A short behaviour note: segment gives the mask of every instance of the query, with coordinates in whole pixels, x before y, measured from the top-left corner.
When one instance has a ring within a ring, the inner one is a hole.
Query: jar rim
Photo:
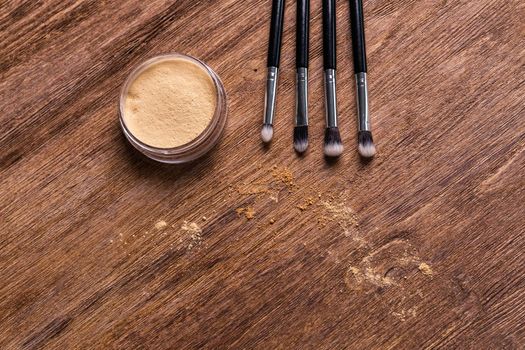
[[[129,75],[125,81],[121,90],[119,100],[119,105],[120,123],[125,135],[132,143],[135,147],[139,147],[141,151],[146,151],[147,153],[160,154],[164,156],[174,156],[183,155],[197,148],[205,143],[212,135],[219,122],[219,116],[223,111],[221,110],[224,103],[225,96],[224,89],[222,82],[216,73],[202,61],[194,57],[188,55],[177,53],[168,53],[152,57],[138,65]],[[169,148],[162,148],[149,145],[138,139],[129,129],[126,124],[125,119],[124,106],[127,94],[132,83],[143,71],[157,63],[174,59],[184,59],[196,64],[207,72],[214,84],[216,96],[216,103],[215,110],[210,122],[202,132],[194,139],[180,146]]]

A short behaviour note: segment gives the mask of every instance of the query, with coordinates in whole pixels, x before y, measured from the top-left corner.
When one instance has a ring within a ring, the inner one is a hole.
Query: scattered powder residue
[[[378,273],[368,266],[361,270],[359,268],[351,266],[349,269],[356,281],[358,285],[362,284],[365,281],[379,287],[383,287],[395,284],[390,278],[382,275],[383,274]]]
[[[162,230],[166,228],[168,225],[166,221],[162,220],[159,221],[155,224],[155,228],[158,230]]]
[[[432,276],[433,275],[433,271],[431,267],[427,264],[423,262],[424,263],[420,263],[420,265],[418,267],[419,270],[424,274],[428,276]]]
[[[244,213],[245,218],[249,220],[253,219],[255,215],[255,211],[253,207],[249,206],[245,208],[244,207],[240,207],[236,209],[236,213],[240,216],[242,216]]]
[[[355,232],[359,225],[357,216],[355,212],[349,207],[342,203],[335,202],[333,201],[324,201],[321,203],[324,208],[328,213],[329,217],[324,219],[331,221],[335,221],[343,228],[345,236],[348,236]]]
[[[374,247],[368,244],[363,245],[363,254],[359,260],[352,261],[346,272],[344,279],[346,285],[349,290],[358,291],[375,292],[378,288],[388,287],[403,292],[411,285],[406,282],[418,270],[425,275],[432,276],[433,272],[430,266],[426,263],[422,261],[418,254],[417,248],[411,244],[409,240],[402,238],[396,238],[382,245]],[[396,306],[391,313],[402,321],[415,316],[416,308],[411,309],[412,304],[408,305]],[[408,292],[412,295],[418,295],[420,299],[423,296],[420,290]]]
[[[392,312],[392,315],[397,318],[402,322],[404,322],[408,319],[411,318],[416,317],[417,313],[417,307],[413,307],[407,310],[400,310],[400,312]]]
[[[184,221],[183,225],[181,226],[181,230],[190,236],[190,242],[188,245],[188,249],[191,249],[195,246],[200,245],[202,241],[202,230],[199,226],[199,225],[193,222]]]
[[[286,167],[279,167],[275,165],[265,173],[271,176],[270,179],[249,181],[241,183],[231,184],[229,186],[228,197],[236,196],[249,197],[253,197],[254,195],[256,201],[264,198],[268,198],[278,204],[279,198],[280,193],[283,189],[287,189],[288,193],[292,193],[292,191],[296,186],[294,176],[291,170]],[[245,213],[242,209],[238,214]]]
[[[322,228],[326,226],[328,220],[327,219],[325,216],[322,216],[317,218],[317,223],[319,228]]]
[[[254,217],[255,213],[254,209],[252,208],[254,207],[248,207],[247,209],[246,207],[245,215],[248,220],[252,219]]]
[[[314,200],[313,197],[308,197],[303,203],[297,206],[298,209],[302,211],[304,211],[308,209],[308,207],[312,206],[314,204]]]
[[[294,176],[292,172],[289,168],[285,167],[279,167],[275,165],[272,169],[272,175],[274,179],[281,182],[287,186],[289,191],[291,191],[295,186],[295,181]]]
[[[235,186],[235,188],[236,192],[240,195],[246,196],[253,195],[264,194],[269,193],[269,185],[264,183],[243,183]]]
[[[363,279],[360,270],[356,267],[352,266],[348,269],[350,270],[357,281],[358,283],[362,283],[363,281]]]

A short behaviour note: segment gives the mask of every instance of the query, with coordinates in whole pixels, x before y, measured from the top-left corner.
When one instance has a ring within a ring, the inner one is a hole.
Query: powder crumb
[[[298,209],[302,211],[304,211],[314,204],[314,200],[313,197],[308,197],[303,203],[297,206]]]
[[[334,221],[338,223],[341,228],[343,228],[345,236],[349,236],[353,232],[357,230],[359,225],[357,216],[353,209],[343,203],[335,203],[331,201],[325,201],[321,204],[330,216],[324,218],[328,221]]]
[[[421,263],[418,267],[418,268],[424,275],[431,276],[433,275],[433,271],[432,269],[429,265],[425,263]]]
[[[166,228],[168,225],[166,221],[162,220],[159,221],[155,224],[155,228],[158,230],[162,230]]]
[[[287,186],[289,190],[293,189],[295,186],[295,180],[292,172],[289,168],[285,167],[280,167],[274,166],[272,171],[272,175],[275,180],[277,180],[281,182]]]
[[[190,242],[188,245],[188,249],[190,250],[194,247],[201,244],[202,240],[202,230],[199,226],[199,225],[193,222],[184,221],[183,225],[181,226],[181,230],[190,235]]]
[[[326,226],[328,220],[324,216],[322,217],[318,217],[317,219],[317,223],[319,228],[322,228]]]
[[[392,312],[392,315],[397,318],[402,322],[404,322],[408,320],[409,318],[413,318],[417,316],[417,314],[416,307],[413,307],[407,310],[402,310],[399,312]]]
[[[207,217],[205,216],[203,216],[202,219],[202,221],[207,221]]]
[[[352,274],[357,284],[360,285],[366,282],[367,283],[380,287],[384,287],[396,284],[390,278],[383,275],[383,274],[379,273],[370,267],[366,266],[363,270],[353,266],[348,269]]]
[[[242,216],[244,213],[244,215],[248,221],[249,220],[253,219],[255,215],[255,211],[253,207],[251,206],[249,206],[245,208],[244,207],[240,207],[236,209],[236,212],[238,216]]]
[[[199,225],[193,222],[184,221],[183,226],[182,224],[181,229],[187,233],[194,234],[201,234],[202,232],[202,230]]]
[[[270,219],[270,224],[272,224],[272,226],[275,222],[275,219],[271,218],[273,219]]]
[[[253,195],[258,195],[265,194],[269,193],[268,186],[267,184],[256,183],[248,184],[243,183],[243,184],[236,186],[235,191],[240,195],[246,196]]]
[[[251,207],[247,207],[246,210],[245,215],[248,220],[250,220],[254,218],[255,212],[254,208],[250,206]]]

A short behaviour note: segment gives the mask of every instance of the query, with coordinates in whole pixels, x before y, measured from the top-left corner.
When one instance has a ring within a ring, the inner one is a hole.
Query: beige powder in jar
[[[193,62],[183,58],[170,58],[152,64],[138,74],[130,84],[125,96],[123,120],[130,133],[140,141],[149,146],[168,149],[184,145],[194,140],[207,128],[215,113],[217,101],[217,92],[215,84],[210,75],[204,68]]]

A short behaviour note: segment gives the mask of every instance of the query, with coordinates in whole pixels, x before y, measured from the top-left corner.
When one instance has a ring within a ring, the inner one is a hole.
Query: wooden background
[[[345,154],[337,163],[329,164],[322,157],[323,125],[320,1],[312,1],[310,151],[302,158],[293,153],[291,139],[294,104],[294,49],[295,1],[288,1],[275,140],[267,150],[259,143],[270,1],[209,0],[143,1],[20,1],[3,0],[0,7],[0,349],[173,348],[354,349],[525,349],[525,3],[521,0],[365,0],[372,119],[379,153],[375,160],[365,165],[357,157],[355,112],[347,1],[338,1],[339,106]],[[117,96],[124,79],[136,65],[157,54],[177,51],[193,55],[207,62],[221,76],[229,97],[229,121],[222,141],[212,153],[194,164],[176,167],[158,166],[139,157],[125,142],[117,122]]]

